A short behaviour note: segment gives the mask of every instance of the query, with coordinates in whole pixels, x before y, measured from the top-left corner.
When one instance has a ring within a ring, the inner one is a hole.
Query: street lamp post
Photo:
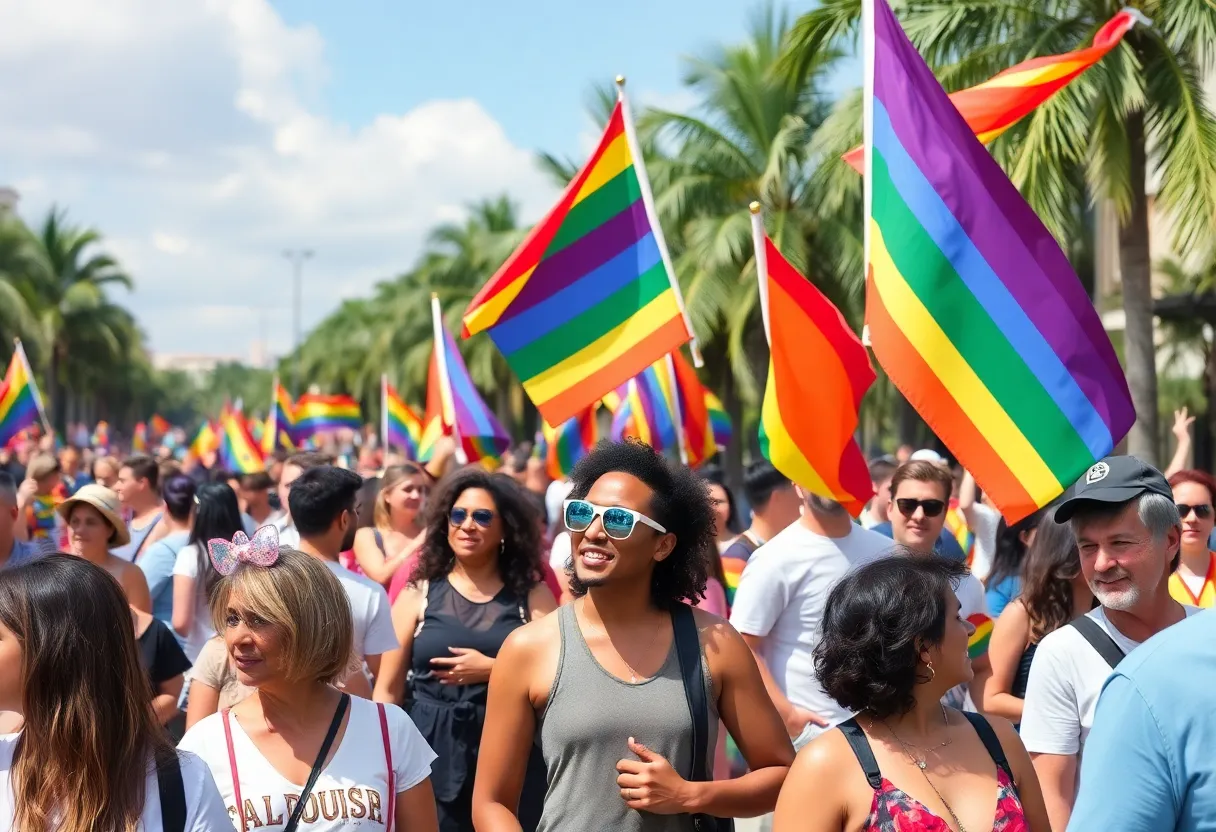
[[[314,251],[310,249],[287,249],[282,254],[292,263],[294,283],[293,318],[294,357],[292,370],[293,384],[292,395],[297,398],[300,394],[300,366],[302,295],[302,271],[304,262],[313,257]]]

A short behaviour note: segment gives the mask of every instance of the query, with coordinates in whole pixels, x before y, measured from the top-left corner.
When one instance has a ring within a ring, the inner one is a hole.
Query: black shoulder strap
[[[1018,789],[1015,778],[998,737],[988,721],[981,714],[969,712],[962,713],[968,719],[996,766],[1004,772],[1012,785],[1016,793]]]
[[[692,717],[693,741],[692,769],[690,780],[695,782],[707,780],[708,707],[702,676],[700,641],[691,607],[681,603],[676,605],[672,612],[675,645],[686,697]]]
[[[350,694],[344,692],[340,699],[333,718],[306,783],[300,795],[295,808],[284,828],[284,832],[295,832],[299,824],[306,803],[324,767],[334,740],[350,703]]]
[[[1076,629],[1083,637],[1108,664],[1112,669],[1116,668],[1123,658],[1125,654],[1104,629],[1094,620],[1087,615],[1083,615],[1070,622],[1070,626]]]
[[[855,718],[851,718],[837,726],[844,735],[860,765],[871,787],[876,790],[881,787],[882,778],[880,770],[869,743],[868,739]]]
[[[385,548],[384,539],[380,530],[373,527],[373,532],[375,543],[380,551],[387,556],[387,552]]]
[[[157,776],[163,832],[185,832],[187,810],[184,785],[178,757],[176,751],[157,767]]]

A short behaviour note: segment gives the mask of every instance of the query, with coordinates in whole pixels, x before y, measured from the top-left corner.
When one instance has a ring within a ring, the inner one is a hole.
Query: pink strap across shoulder
[[[239,829],[243,832],[247,831],[247,820],[243,811],[243,803],[230,723],[230,707],[222,710],[222,718],[233,786],[237,815],[240,820]]]
[[[395,774],[392,758],[390,736],[388,727],[386,710],[383,703],[377,703],[381,728],[388,775],[388,790],[386,824],[386,832],[392,832],[393,825],[395,818],[395,801],[396,797]]]

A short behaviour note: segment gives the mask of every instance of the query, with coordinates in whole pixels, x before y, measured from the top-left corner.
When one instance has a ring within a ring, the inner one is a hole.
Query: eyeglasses
[[[903,516],[910,518],[915,514],[918,508],[922,509],[925,517],[935,517],[941,514],[945,507],[944,501],[935,499],[920,500],[909,498],[900,498],[895,501],[898,509]]]
[[[467,508],[455,507],[450,510],[449,519],[451,525],[459,527],[464,525],[467,519],[471,516],[475,524],[484,529],[489,528],[493,521],[494,517],[494,511],[487,509],[474,509],[470,512]]]
[[[572,532],[579,533],[586,531],[597,516],[602,517],[602,524],[605,532],[611,539],[624,540],[630,536],[637,522],[641,522],[661,533],[666,533],[666,529],[654,520],[636,511],[621,507],[607,507],[596,505],[584,500],[570,499],[564,502],[564,521],[566,528]]]
[[[1192,505],[1180,504],[1176,504],[1180,517],[1184,519],[1193,511],[1197,519],[1206,519],[1212,516],[1213,510],[1213,506],[1206,504]]]

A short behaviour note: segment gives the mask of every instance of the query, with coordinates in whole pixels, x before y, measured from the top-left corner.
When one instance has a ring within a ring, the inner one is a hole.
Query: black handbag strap
[[[863,771],[871,788],[878,790],[882,784],[882,776],[868,739],[855,718],[851,718],[837,726],[844,735],[849,744]]]
[[[163,832],[185,832],[187,809],[183,778],[177,753],[175,751],[157,766],[157,779]]]
[[[285,827],[283,832],[294,832],[297,828],[309,796],[323,769],[333,743],[349,705],[350,697],[349,693],[343,693],[341,697],[330,725],[308,779],[299,797],[295,807]]]
[[[1116,668],[1123,658],[1125,654],[1104,629],[1093,619],[1087,615],[1083,615],[1070,622],[1070,626],[1076,629],[1082,636],[1108,664],[1112,669]]]

